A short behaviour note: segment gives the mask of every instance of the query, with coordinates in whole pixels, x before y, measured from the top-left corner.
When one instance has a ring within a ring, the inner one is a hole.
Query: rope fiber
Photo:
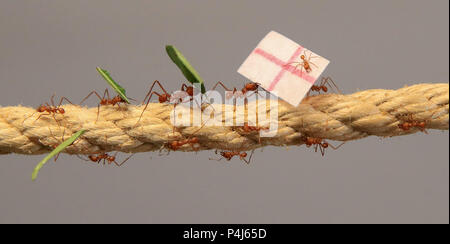
[[[65,114],[43,115],[37,120],[38,116],[45,113],[39,113],[33,108],[20,106],[0,107],[0,154],[16,153],[21,154],[40,154],[48,152],[77,131],[85,129],[86,133],[63,152],[71,154],[87,154],[103,152],[118,151],[131,153],[162,150],[171,141],[194,138],[198,138],[198,144],[186,144],[180,147],[180,151],[190,151],[215,149],[244,151],[270,145],[275,146],[300,145],[305,144],[305,138],[310,137],[340,141],[347,141],[359,139],[369,136],[389,137],[427,131],[416,127],[405,130],[399,127],[402,123],[414,121],[425,122],[425,129],[449,130],[449,84],[420,84],[406,87],[396,90],[388,90],[376,89],[357,92],[349,95],[325,94],[306,97],[298,107],[294,107],[280,100],[278,104],[278,131],[274,137],[260,137],[258,131],[248,132],[237,126],[193,126],[173,127],[170,120],[173,104],[150,103],[140,122],[136,124],[141,114],[143,106],[120,104],[120,106],[101,106],[97,122],[97,107],[89,108],[70,104],[61,106],[65,110]],[[221,116],[213,118],[223,122],[221,115],[228,105],[220,104],[211,105]],[[233,117],[236,119],[247,114],[235,112]],[[266,111],[267,107],[259,107],[258,111]],[[251,102],[246,106],[251,107]]]

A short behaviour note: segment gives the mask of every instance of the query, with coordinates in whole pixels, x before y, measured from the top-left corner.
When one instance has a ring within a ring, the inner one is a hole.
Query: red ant
[[[191,97],[195,96],[194,95],[194,87],[192,86],[187,86],[186,84],[182,84],[181,91],[185,92]]]
[[[312,53],[311,51],[307,59],[305,55],[306,54],[306,50],[304,53],[305,54],[300,55],[301,62],[293,62],[286,65],[289,65],[293,63],[297,63],[298,64],[294,67],[297,68],[298,66],[302,66],[301,71],[303,71],[303,67],[307,73],[310,73],[312,70],[311,65],[313,65],[317,68],[319,67],[310,61],[312,60],[310,59],[317,58],[319,57],[317,56],[311,57]]]
[[[195,143],[196,145],[199,141],[200,140],[196,137],[192,137],[192,138],[185,139],[172,141],[167,143],[166,144],[165,146],[170,150],[176,151],[180,149],[180,148],[186,144],[191,144],[191,145],[193,148]]]
[[[249,164],[253,154],[254,150],[252,150],[252,152],[248,160],[245,158],[249,155],[245,152],[235,151],[221,151],[220,154],[222,157],[218,159],[209,158],[211,159],[209,160],[215,160],[219,161],[223,159],[224,158],[228,161],[229,161],[235,156],[239,156],[240,160],[244,161],[245,163]],[[218,151],[216,149],[215,153],[216,155]]]
[[[259,89],[260,85],[261,84],[253,82],[249,82],[248,84],[247,82],[241,90],[243,96],[244,95],[248,92],[250,91],[254,91],[256,94],[258,87]],[[213,90],[215,90],[218,85],[220,85],[227,91],[232,91],[232,95],[236,95],[237,91],[238,92],[237,88],[235,88],[232,90],[226,87],[223,83],[219,81],[215,85],[212,89]],[[227,97],[228,100],[231,97]]]
[[[177,140],[171,141],[164,144],[163,145],[161,148],[161,151],[164,147],[167,148],[170,152],[170,150],[175,151],[179,150],[182,147],[187,144],[190,144],[193,150],[197,151],[198,149],[198,147],[194,147],[194,145],[199,143],[199,138],[194,136],[194,135],[204,127],[209,119],[206,121],[205,121],[201,127],[192,133],[190,138]]]
[[[409,114],[410,118],[406,121],[402,122],[403,123],[398,124],[398,127],[404,131],[408,131],[412,128],[417,128],[421,131],[425,133],[427,133],[425,129],[426,127],[426,122],[424,121],[417,121],[412,118],[412,114]]]
[[[61,114],[61,115],[65,113],[65,111],[61,106],[61,105],[64,99],[65,100],[71,104],[73,105],[73,103],[65,97],[61,97],[60,101],[58,106],[55,106],[54,101],[54,96],[56,95],[52,95],[51,99],[51,103],[52,105],[47,104],[49,103],[42,104],[35,110],[37,111],[25,119],[24,120],[22,123],[22,125],[25,121],[26,120],[31,117],[36,113],[42,113],[46,112],[48,114],[40,114],[36,120],[35,121],[39,120],[41,117],[42,116],[51,115],[56,122],[57,122],[58,126],[60,126],[60,124],[58,120],[56,119],[55,115],[57,114]]]
[[[164,103],[170,101],[171,101],[172,95],[167,92],[158,80],[155,80],[151,86],[149,91],[145,97],[143,103],[142,101],[142,106],[144,103],[146,104],[136,124],[140,121],[144,113],[147,108],[152,96],[154,95],[158,96],[159,103]],[[183,84],[181,88],[181,91],[185,92],[187,95],[191,97],[191,101],[193,99],[194,91],[194,87]],[[161,88],[164,93],[160,94],[160,93],[153,91],[153,89],[156,84]],[[178,100],[176,104],[175,102],[175,106],[179,103],[181,103],[183,99],[184,98],[177,98]]]
[[[322,155],[323,157],[325,153],[325,149],[329,147],[334,148],[332,149],[336,150],[344,144],[346,143],[344,142],[342,143],[336,147],[330,144],[324,140],[320,138],[308,137],[306,137],[305,142],[305,143],[307,147],[314,146],[314,148],[315,152],[317,152],[319,148]]]
[[[241,129],[246,133],[256,132],[260,132],[262,130],[269,130],[269,128],[267,127],[251,126],[248,125],[248,122],[246,122],[245,121],[244,126],[237,127]],[[259,135],[258,139],[259,143],[261,143],[261,139]]]
[[[332,88],[334,88],[329,84],[331,83],[337,91],[341,94],[342,94],[341,92],[335,83],[331,78],[332,77],[322,77],[321,83],[318,85],[313,85],[310,90],[307,94],[308,97],[311,91],[319,92],[319,95],[322,90],[324,93],[328,92],[328,87],[325,85],[327,85]]]
[[[424,131],[425,129],[426,123],[422,121],[423,122],[418,122],[415,121],[411,122],[404,122],[400,124],[398,124],[398,127],[403,130],[406,131],[410,130],[410,129],[415,127],[421,129],[419,130]]]
[[[267,130],[270,128],[266,127],[250,126],[249,127],[248,122],[245,122],[243,127],[241,128],[246,132],[251,132],[255,131],[259,132],[261,130]]]
[[[83,158],[78,155],[77,156],[81,159],[85,161],[90,161],[95,162],[99,164],[103,161],[103,165],[106,165],[106,163],[109,165],[113,163],[117,166],[119,167],[121,166],[133,156],[135,154],[133,154],[126,158],[123,162],[119,163],[116,160],[116,156],[118,152],[117,152],[112,156],[107,153],[102,153],[90,155],[88,157],[89,160],[87,160]]]
[[[158,96],[158,99],[160,103],[164,103],[168,101],[170,101],[171,96],[164,88],[158,80],[155,80],[150,88],[150,89],[143,101],[142,103],[143,105],[146,99],[147,99],[146,106],[143,112],[144,112],[151,98],[154,94]],[[160,94],[154,91],[152,91],[156,83],[162,89],[164,93],[162,94]],[[146,98],[148,97],[148,99]]]
[[[118,95],[117,95],[111,99],[109,93],[108,89],[105,89],[103,96],[102,98],[95,90],[88,94],[80,103],[80,105],[93,94],[94,94],[98,97],[100,101],[98,105],[98,109],[96,123],[98,120],[99,116],[100,106],[112,105],[113,106],[117,104],[118,107],[120,107],[120,103],[127,103],[123,98]]]

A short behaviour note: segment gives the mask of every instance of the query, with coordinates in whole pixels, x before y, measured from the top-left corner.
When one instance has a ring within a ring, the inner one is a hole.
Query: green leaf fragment
[[[193,84],[197,83],[200,84],[201,88],[201,92],[202,94],[206,93],[206,91],[203,80],[198,73],[187,60],[178,49],[171,45],[167,45],[166,47],[166,51],[169,56],[171,59],[179,68],[188,81]]]
[[[67,147],[69,146],[75,141],[83,134],[85,133],[85,130],[80,130],[74,134],[68,139],[63,142],[59,145],[42,160],[41,160],[35,168],[32,173],[32,179],[33,181],[36,179],[39,172],[41,168],[45,165],[47,161],[62,151]]]
[[[126,96],[126,90],[116,82],[115,82],[107,71],[99,67],[96,67],[97,70],[100,74],[108,83],[118,94],[126,103],[130,103],[127,97]]]

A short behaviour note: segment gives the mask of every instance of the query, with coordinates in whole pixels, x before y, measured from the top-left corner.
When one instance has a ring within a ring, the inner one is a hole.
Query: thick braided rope
[[[34,108],[18,106],[12,107],[0,107],[0,154],[16,153],[25,154],[41,154],[51,150],[62,141],[64,135],[65,139],[78,130],[85,129],[86,133],[64,152],[74,154],[85,154],[105,151],[139,152],[160,150],[170,141],[195,137],[200,138],[197,147],[187,144],[180,149],[185,151],[215,149],[238,150],[247,150],[270,145],[279,146],[304,144],[305,136],[342,141],[356,140],[370,135],[384,137],[396,136],[419,132],[415,127],[406,132],[397,126],[401,123],[411,120],[426,122],[426,129],[449,130],[449,84],[419,84],[395,90],[367,90],[348,95],[333,94],[312,96],[305,99],[297,108],[280,101],[278,107],[278,131],[277,136],[259,139],[258,132],[247,132],[237,127],[220,126],[173,127],[169,119],[174,105],[154,103],[149,105],[139,124],[136,123],[144,107],[131,105],[111,106],[101,106],[98,120],[96,123],[97,107],[89,108],[72,105],[64,105],[65,113],[56,115],[56,120],[51,116],[43,116],[36,120],[39,115]],[[216,111],[222,109],[225,105],[215,105]]]

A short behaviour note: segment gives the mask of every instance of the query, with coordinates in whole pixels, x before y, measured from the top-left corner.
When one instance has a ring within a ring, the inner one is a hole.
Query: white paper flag
[[[258,83],[269,92],[273,92],[280,98],[295,106],[299,104],[314,83],[329,64],[328,60],[308,50],[286,37],[274,31],[270,31],[262,40],[247,58],[237,72],[254,82]]]

